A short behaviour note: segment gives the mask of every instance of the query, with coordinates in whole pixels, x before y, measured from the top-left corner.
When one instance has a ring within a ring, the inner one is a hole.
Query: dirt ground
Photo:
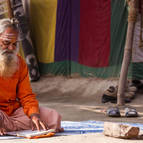
[[[143,94],[138,94],[134,100],[130,104],[126,104],[126,106],[130,106],[135,107],[139,114],[139,117],[135,118],[126,118],[124,115],[124,107],[120,107],[122,117],[118,118],[112,118],[106,116],[106,109],[110,106],[115,106],[115,104],[107,103],[105,104],[101,103],[101,98],[103,93],[109,86],[113,85],[117,85],[119,79],[110,79],[106,80],[94,78],[88,78],[74,77],[70,78],[59,76],[54,77],[52,76],[44,76],[37,82],[31,83],[33,91],[37,94],[37,97],[41,106],[44,106],[56,109],[62,116],[62,121],[84,121],[88,120],[105,121],[122,122],[143,123],[143,103],[142,105],[143,98]],[[55,143],[75,143],[79,142],[86,143],[100,143],[98,142],[107,143],[143,143],[143,140],[130,140],[118,139],[104,136],[102,133],[96,133],[94,134],[73,135],[71,136],[63,136],[47,138],[35,140],[8,140],[2,141],[5,143],[17,143],[20,141],[21,143],[25,142],[32,143],[48,143],[46,142]]]
[[[43,76],[40,80],[40,81],[32,83],[32,87],[33,91],[37,94],[37,97],[40,103],[40,105],[56,109],[62,116],[62,120],[66,121],[83,121],[88,120],[105,121],[109,121],[130,122],[134,122],[143,123],[143,94],[138,94],[134,100],[133,99],[131,103],[124,105],[127,106],[131,106],[137,109],[138,112],[140,116],[137,118],[126,118],[124,115],[124,107],[120,107],[120,109],[122,117],[118,118],[111,118],[106,116],[106,109],[111,106],[116,106],[116,104],[109,103],[101,103],[102,94],[109,86],[113,85],[117,85],[118,81],[118,79],[110,79],[106,80],[94,78],[80,78],[82,77],[69,78],[60,76],[54,77]]]

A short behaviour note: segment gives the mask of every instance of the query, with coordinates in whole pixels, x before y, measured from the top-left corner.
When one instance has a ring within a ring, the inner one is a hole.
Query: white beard
[[[17,52],[18,51],[14,51],[13,53],[5,53],[4,55],[0,49],[0,76],[4,78],[12,77],[13,75],[17,70],[19,66],[18,58],[16,54]]]

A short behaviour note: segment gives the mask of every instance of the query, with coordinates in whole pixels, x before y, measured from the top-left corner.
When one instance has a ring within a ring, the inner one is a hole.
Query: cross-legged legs
[[[29,117],[24,114],[22,106],[21,108],[19,108],[10,116],[7,115],[7,114],[0,110],[0,117],[1,117],[3,122],[2,123],[4,127],[6,130],[7,131],[11,131],[22,130],[31,129],[31,121]],[[51,129],[56,129],[56,131],[62,131],[63,129],[61,127],[61,117],[60,115],[56,110],[44,107],[40,107],[40,117],[48,128],[50,129],[53,128]]]

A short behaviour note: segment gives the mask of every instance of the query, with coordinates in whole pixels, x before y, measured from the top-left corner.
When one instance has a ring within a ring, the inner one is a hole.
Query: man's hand
[[[0,128],[0,136],[5,135],[6,134],[6,130],[4,128]]]
[[[41,122],[40,115],[38,114],[32,114],[31,116],[32,130],[34,130],[36,126],[37,131],[38,129],[39,131],[41,126],[43,130],[47,130],[47,129],[44,123],[43,122],[42,120]]]

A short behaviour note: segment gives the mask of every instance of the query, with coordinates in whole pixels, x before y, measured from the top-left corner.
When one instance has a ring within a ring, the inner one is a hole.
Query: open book
[[[49,137],[54,135],[55,133],[55,129],[51,129],[47,130],[39,130],[41,131],[36,130],[32,131],[33,130],[25,130],[19,131],[7,132],[6,134],[8,135],[22,137],[32,139],[45,137]]]

